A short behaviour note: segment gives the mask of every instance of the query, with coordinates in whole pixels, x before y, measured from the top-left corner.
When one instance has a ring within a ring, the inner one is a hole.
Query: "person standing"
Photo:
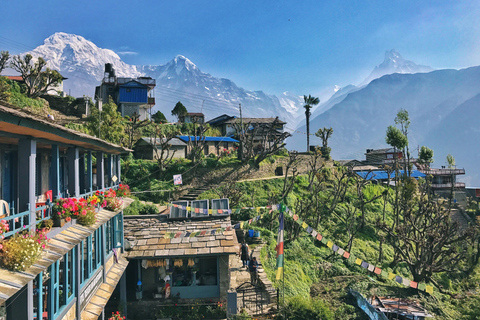
[[[252,260],[249,261],[248,265],[250,273],[251,283],[252,285],[256,285],[257,275],[258,261],[257,263],[256,257],[253,257]]]
[[[245,239],[242,243],[240,251],[240,256],[243,264],[242,267],[247,267],[248,262],[249,258],[249,253],[248,244],[246,244]]]

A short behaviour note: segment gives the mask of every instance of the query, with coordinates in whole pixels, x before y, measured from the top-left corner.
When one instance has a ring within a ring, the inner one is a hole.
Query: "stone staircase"
[[[198,196],[204,192],[211,189],[217,187],[213,185],[206,186],[208,185],[204,185],[194,188],[190,189],[187,194],[186,194],[182,196],[177,200],[182,201],[190,201],[197,200]]]

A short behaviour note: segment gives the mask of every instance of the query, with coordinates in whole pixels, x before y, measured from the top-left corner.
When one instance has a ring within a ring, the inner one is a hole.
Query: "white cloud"
[[[121,52],[117,52],[117,54],[122,55],[138,55],[138,52],[132,51],[119,51]]]

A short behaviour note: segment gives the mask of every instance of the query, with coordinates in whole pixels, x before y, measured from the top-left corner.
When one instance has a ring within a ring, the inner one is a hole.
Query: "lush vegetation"
[[[287,215],[285,223],[285,304],[282,314],[287,314],[290,319],[310,318],[333,319],[366,319],[362,312],[355,304],[348,292],[350,288],[361,293],[366,297],[373,295],[406,297],[419,301],[438,319],[475,319],[480,313],[479,299],[475,294],[479,286],[480,269],[474,261],[462,261],[452,270],[433,273],[431,280],[437,287],[432,295],[399,285],[395,282],[369,272],[354,263],[335,254],[321,243],[310,236]],[[311,197],[311,181],[308,176],[297,176],[292,190],[284,200],[290,208],[296,211],[308,224],[315,227],[317,231],[333,240],[341,247],[347,249],[353,230],[357,230],[351,245],[351,252],[361,259],[375,264],[384,270],[411,279],[415,278],[407,262],[395,262],[396,249],[386,239],[380,223],[392,224],[396,218],[392,203],[395,191],[379,185],[364,185],[362,195],[365,201],[359,202],[356,180],[348,180],[346,191],[336,209],[328,212],[328,202],[333,200],[329,195],[336,188],[335,183],[344,168],[336,168],[321,171],[326,180],[320,198],[326,207],[319,211],[321,215],[318,226],[316,217],[300,206],[298,202],[308,202]],[[238,206],[263,206],[279,203],[284,184],[282,180],[269,180],[237,183],[233,189],[237,189],[239,194]],[[261,261],[269,277],[276,287],[284,288],[282,281],[275,281],[276,252],[275,252],[278,211],[269,212],[262,209],[262,220],[247,227],[261,231],[262,237],[267,243],[261,253]],[[356,224],[353,228],[345,215],[349,207],[364,205],[365,222],[362,228],[362,211],[357,211],[354,219]],[[244,221],[259,214],[253,210],[241,210],[232,214],[232,220]],[[212,198],[221,195],[227,187],[223,186],[216,190],[212,190],[202,194],[200,198]],[[471,248],[469,257],[474,258],[476,250]],[[314,208],[309,201],[310,212]]]

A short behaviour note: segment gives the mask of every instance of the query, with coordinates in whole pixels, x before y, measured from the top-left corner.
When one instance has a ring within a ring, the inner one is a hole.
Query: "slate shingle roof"
[[[207,255],[218,254],[234,254],[238,252],[238,242],[234,230],[224,231],[213,235],[208,232],[204,235],[199,235],[192,237],[165,238],[165,233],[190,232],[194,232],[206,230],[211,230],[219,228],[225,228],[231,225],[230,217],[215,218],[206,220],[195,220],[189,221],[167,220],[166,216],[144,217],[131,217],[125,216],[124,223],[124,234],[126,239],[130,241],[133,245],[131,250],[126,252],[125,256],[129,258],[152,258]]]

